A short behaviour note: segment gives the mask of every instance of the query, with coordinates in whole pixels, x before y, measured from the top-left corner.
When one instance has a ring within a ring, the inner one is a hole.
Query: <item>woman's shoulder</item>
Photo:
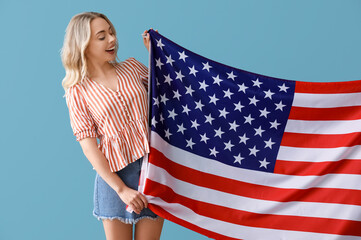
[[[65,97],[68,98],[80,98],[82,97],[82,93],[84,89],[83,83],[84,79],[82,82],[78,82],[70,87],[65,91]]]

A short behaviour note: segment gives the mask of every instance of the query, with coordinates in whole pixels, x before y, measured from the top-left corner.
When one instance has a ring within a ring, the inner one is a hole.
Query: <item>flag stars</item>
[[[184,130],[185,132],[186,128],[184,128],[183,123],[180,125],[177,124],[178,129],[177,132],[181,132],[184,136]]]
[[[206,91],[206,89],[209,85],[206,84],[205,81],[204,79],[203,82],[198,83],[200,84],[200,88],[198,89],[204,89],[202,90]]]
[[[191,149],[194,147],[192,146],[196,144],[192,141],[192,138],[191,138],[188,140],[186,139],[187,144],[186,147],[190,147]]]
[[[224,117],[226,120],[226,115],[230,113],[226,111],[226,108],[222,109],[224,110],[219,110],[220,114],[219,117]]]
[[[160,103],[159,102],[158,96],[157,98],[153,98],[154,102],[153,101],[153,105],[156,105],[158,108]]]
[[[254,128],[255,132],[255,136],[260,135],[258,136],[262,137],[262,133],[266,131],[262,129],[261,126],[258,128]]]
[[[248,98],[250,101],[249,105],[252,104],[256,106],[258,105],[256,105],[259,100],[257,100],[255,96],[252,98]]]
[[[180,99],[181,95],[179,93],[178,89],[175,91],[173,91],[174,95],[173,98],[177,98],[178,102]]]
[[[270,89],[267,91],[263,91],[265,94],[265,98],[268,98],[272,100],[272,95],[274,95],[274,93],[270,91]]]
[[[160,123],[161,121],[163,125],[164,118],[162,112],[160,115]]]
[[[243,85],[237,84],[239,88],[238,92],[241,92],[246,93],[246,89],[248,89],[247,85],[246,87],[244,83],[241,84]]]
[[[190,94],[192,97],[192,93],[195,91],[191,88],[191,84],[189,87],[185,87],[186,89],[186,94]]]
[[[240,143],[244,143],[246,146],[246,141],[250,139],[247,137],[246,138],[246,134],[242,135],[244,136],[239,136],[240,140],[239,144]]]
[[[165,79],[164,83],[169,83],[167,84],[171,85],[171,83],[173,80],[170,76],[170,74],[166,75],[168,76],[164,75],[163,75]]]
[[[270,129],[273,128],[277,129],[280,124],[281,126],[281,123],[278,123],[276,119],[274,122],[270,122],[271,126]]]
[[[278,103],[274,104],[276,105],[276,109],[274,110],[279,110],[283,111],[283,107],[287,106],[283,104],[281,100],[280,103],[276,104]]]
[[[216,132],[215,137],[217,137],[221,138],[222,134],[223,134],[225,133],[221,130],[221,126],[218,130],[213,130]]]
[[[177,76],[176,75],[176,79],[180,79],[178,80],[183,81],[183,78],[186,76],[182,75],[181,70],[178,71],[180,72],[175,72]]]
[[[168,118],[173,118],[171,119],[175,120],[175,116],[179,115],[176,113],[175,112],[174,108],[172,111],[170,111],[168,110],[169,115]]]
[[[171,134],[168,128],[166,131],[165,129],[165,137],[169,139],[167,140],[170,140],[170,135],[171,137],[172,133]]]
[[[166,94],[164,94],[160,96],[161,98],[160,102],[161,101],[163,104],[167,104],[165,103],[169,100],[166,96]]]
[[[262,116],[266,118],[267,118],[267,116],[270,112],[266,110],[268,109],[264,108],[263,110],[258,110],[261,112],[260,117],[262,117]]]
[[[232,70],[231,73],[227,73],[228,76],[227,79],[232,79],[234,82],[235,79],[233,78],[238,77],[232,73],[234,72]]]
[[[210,100],[209,104],[210,103],[214,103],[216,106],[216,102],[220,99],[216,98],[215,94],[212,95],[214,96],[209,96]]]
[[[267,165],[271,163],[269,162],[267,162],[265,157],[263,161],[259,161],[260,163],[260,167],[258,168],[262,168],[263,167],[267,169]]]
[[[203,64],[202,62],[203,66],[202,70],[207,70],[208,72],[211,70],[209,69],[213,67],[211,66],[210,66],[208,62],[204,63]]]
[[[156,127],[157,122],[158,123],[155,118],[155,117],[154,115],[151,121],[152,126]]]
[[[156,59],[156,67],[159,67],[160,71],[163,64],[164,65],[161,61],[160,57],[159,59]]]
[[[256,156],[256,155],[259,150],[255,148],[257,147],[255,146],[252,148],[248,148],[250,152],[249,156],[250,155],[252,155]]]
[[[241,166],[241,162],[244,158],[240,156],[242,155],[238,154],[237,156],[234,156],[234,160],[235,158],[234,163],[239,163]]]
[[[209,139],[206,135],[206,133],[202,134],[204,135],[199,135],[201,136],[201,140],[199,140],[207,144],[207,142]]]
[[[233,95],[233,94],[230,90],[229,88],[227,91],[224,91],[223,89],[224,95],[225,93],[224,98],[227,97],[230,99],[231,99],[231,95]]]
[[[195,128],[197,131],[198,129],[197,130],[198,126],[200,126],[201,125],[197,123],[197,119],[193,120],[195,121],[191,121],[192,125],[191,128]]]
[[[210,152],[209,156],[210,155],[213,155],[215,158],[216,156],[219,152],[217,151],[215,147],[212,149],[209,148]]]
[[[202,111],[202,109],[204,106],[201,102],[201,100],[197,101],[199,102],[195,102],[196,106],[195,109],[200,109],[198,110]]]
[[[236,132],[237,127],[239,127],[238,123],[237,125],[235,120],[233,123],[229,123],[230,127],[229,131],[230,130],[234,130]]]
[[[192,74],[196,77],[196,73],[198,72],[195,68],[195,67],[193,64],[192,68],[188,67],[190,71],[189,74],[189,75]]]
[[[171,55],[167,56],[166,55],[167,62],[166,60],[166,65],[168,63],[172,66],[173,66],[173,62],[175,62],[171,57]]]
[[[284,82],[282,86],[277,86],[281,89],[278,91],[282,91],[287,92],[287,89],[290,88],[286,86]]]
[[[183,109],[182,113],[186,113],[188,115],[190,114],[188,113],[192,110],[189,109],[187,105],[184,106],[183,107],[182,105]]]
[[[211,124],[212,126],[212,121],[214,120],[213,116],[212,118],[210,113],[208,116],[205,116],[206,120],[205,123],[207,123],[207,122]]]
[[[248,115],[250,116],[244,117],[245,118],[245,122],[243,123],[249,123],[251,125],[253,120],[255,119],[251,117],[251,114]]]
[[[220,84],[223,80],[219,78],[219,75],[215,76],[217,77],[212,77],[214,80],[213,84],[218,84],[216,85],[220,86]]]
[[[237,109],[240,113],[241,111],[244,106],[242,105],[241,104],[240,100],[237,104],[235,103],[234,102],[235,108],[234,110],[236,111]]]
[[[224,150],[226,150],[226,149],[230,151],[233,151],[230,149],[234,146],[231,142],[230,140],[228,143],[224,143],[225,147]]]
[[[156,40],[157,44],[157,47],[160,47],[162,51],[164,46],[166,46],[162,43],[162,39],[158,39],[160,40]]]
[[[260,88],[260,85],[264,83],[260,82],[258,78],[254,81],[255,80],[252,80],[253,84],[253,86],[258,86],[256,87]]]
[[[264,141],[266,145],[265,144],[265,148],[268,148],[272,149],[272,145],[276,143],[274,141],[273,143],[271,137],[268,141]]]
[[[178,52],[179,56],[179,61],[181,59],[185,62],[187,61],[185,59],[188,57],[185,53],[185,51],[181,52],[183,53]]]

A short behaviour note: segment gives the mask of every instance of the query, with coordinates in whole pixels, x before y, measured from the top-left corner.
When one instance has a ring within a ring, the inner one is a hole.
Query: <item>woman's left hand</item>
[[[143,37],[143,42],[148,51],[149,51],[150,40],[150,36],[148,32],[148,30],[145,30],[142,35]],[[155,31],[158,32],[158,30]]]

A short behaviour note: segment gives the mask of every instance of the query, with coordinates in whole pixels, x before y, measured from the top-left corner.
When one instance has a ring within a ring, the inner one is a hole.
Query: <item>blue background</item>
[[[59,55],[66,26],[73,15],[85,11],[97,11],[106,14],[115,25],[119,40],[119,56],[122,61],[131,56],[148,65],[148,54],[142,42],[141,32],[152,27],[170,39],[188,49],[212,59],[238,68],[270,76],[301,81],[346,81],[361,79],[361,1],[357,0],[271,0],[233,0],[131,1],[116,0],[108,1],[91,0],[33,1],[0,1],[0,70],[0,123],[1,129],[0,148],[1,170],[0,179],[0,239],[53,239],[105,239],[102,224],[92,216],[93,185],[95,173],[72,134],[61,82],[64,72]],[[161,239],[208,239],[198,234],[166,221]]]

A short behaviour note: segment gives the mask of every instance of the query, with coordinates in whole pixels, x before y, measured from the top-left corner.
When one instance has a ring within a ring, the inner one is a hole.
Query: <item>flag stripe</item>
[[[180,203],[186,207],[194,210],[197,214],[211,218],[240,225],[247,226],[265,228],[281,229],[285,230],[304,231],[322,233],[361,236],[361,232],[359,230],[360,222],[358,221],[310,217],[290,216],[286,216],[267,214],[260,214],[233,209],[204,202],[195,200],[175,193],[171,188],[148,179],[146,183],[149,186],[145,192],[146,195],[156,196],[169,203]],[[212,212],[208,210],[212,208]]]
[[[361,120],[338,121],[312,121],[300,120],[296,120],[288,119],[285,129],[285,132],[303,133],[318,134],[344,134],[356,132],[361,132]]]
[[[336,82],[329,82],[326,84],[322,82],[303,82],[297,81],[296,84],[295,88],[295,92],[300,93],[323,93],[327,94],[338,93],[354,93],[361,92],[361,80],[357,80],[359,81]]]
[[[152,148],[162,152],[166,157],[174,162],[190,168],[214,175],[243,182],[246,182],[257,185],[261,185],[280,188],[291,189],[325,188],[332,188],[351,189],[361,190],[360,181],[361,183],[361,177],[357,175],[331,174],[324,176],[291,176],[279,174],[267,174],[267,181],[265,181],[265,173],[263,172],[239,168],[235,171],[235,167],[225,165],[212,159],[204,158],[170,145],[154,132],[151,133],[151,144]]]
[[[361,198],[356,196],[361,196],[361,191],[344,189],[321,188],[295,189],[285,189],[248,183],[218,176],[203,172],[187,167],[183,166],[168,159],[160,152],[153,148],[152,147],[149,162],[159,167],[164,169],[175,178],[200,186],[225,192],[233,194],[257,199],[261,199],[282,202],[296,201],[315,202],[336,203],[356,205],[361,205]]]
[[[293,106],[299,107],[328,108],[340,107],[353,106],[360,106],[361,93],[336,94],[319,94],[299,93],[295,93],[294,98],[292,105]]]
[[[292,175],[304,176],[315,175],[319,176],[329,174],[355,174],[355,175],[360,173],[361,165],[361,159],[343,159],[338,161],[332,162],[320,162],[316,163],[310,162],[299,162],[289,161],[277,160],[275,167],[274,172],[279,174]]]
[[[329,148],[346,147],[350,147],[358,145],[361,143],[361,134],[357,133],[341,134],[322,134],[324,135],[316,134],[294,133],[285,132],[282,139],[281,145],[290,147],[311,148]]]
[[[337,161],[341,159],[361,159],[361,145],[356,145],[358,146],[350,147],[326,148],[302,148],[282,146],[280,147],[277,159],[284,160],[292,161],[309,162],[320,162],[333,161]],[[344,176],[344,177],[346,181],[346,176]],[[361,187],[356,187],[359,189]],[[351,184],[353,183],[348,183]]]
[[[177,179],[170,175],[167,171],[152,164],[150,164],[150,170],[148,178],[153,181],[168,186],[179,195],[186,196],[192,199],[230,208],[250,212],[279,215],[296,216],[327,218],[350,220],[360,221],[361,217],[356,210],[357,209],[361,210],[361,206],[356,206],[343,204],[299,202],[279,202],[266,200],[262,200],[240,196],[211,189],[199,186]]]
[[[361,107],[359,106],[344,107],[326,108],[315,108],[299,107],[293,106],[291,109],[289,116],[289,119],[296,120],[314,120],[318,121],[331,120],[354,120],[361,119]]]
[[[198,215],[191,210],[179,204],[168,203],[159,198],[155,198],[151,196],[146,196],[151,200],[153,204],[149,204],[149,208],[157,214],[163,216],[172,221],[186,227],[212,238],[219,239],[227,239],[226,237],[231,236],[237,239],[258,239],[262,240],[266,238],[268,240],[293,239],[322,240],[359,240],[359,236],[345,236],[307,232],[303,232],[282,230],[250,227],[239,225],[237,225]],[[209,235],[202,229],[210,229],[224,236],[218,238],[213,235]],[[202,223],[202,227],[200,231],[197,223]],[[156,206],[163,206],[160,208]],[[172,217],[176,215],[178,217]]]
[[[188,210],[177,211],[177,207],[172,204],[168,204],[165,202],[159,199],[153,200],[154,204],[148,204],[148,208],[158,215],[170,220],[182,226],[192,230],[209,237],[214,239],[235,240],[239,240],[240,238],[229,237],[225,235],[228,233],[219,234],[213,231],[210,231],[204,228],[202,228],[195,224],[192,224],[191,221],[184,220],[180,218],[175,216],[176,215],[178,216],[183,214],[189,212],[187,216],[191,216],[195,213],[191,212],[191,210],[187,209]],[[171,214],[173,212],[177,213],[175,215]],[[152,198],[152,196],[148,196],[146,197]],[[220,230],[217,232],[221,232],[221,228]],[[161,207],[157,206],[159,205],[163,207]],[[182,205],[180,205],[176,204],[179,206],[178,207]],[[158,202],[158,205],[154,205],[157,204]],[[208,225],[212,225],[212,222],[211,224]],[[219,221],[218,226],[220,222]]]

